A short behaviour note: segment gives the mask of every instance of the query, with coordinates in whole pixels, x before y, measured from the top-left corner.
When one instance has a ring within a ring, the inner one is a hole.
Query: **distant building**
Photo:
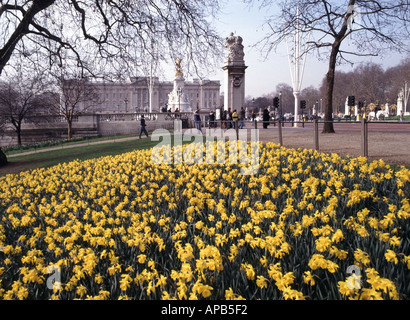
[[[135,77],[126,82],[99,82],[87,81],[86,85],[93,86],[95,90],[101,97],[97,100],[102,102],[95,105],[83,105],[87,103],[81,102],[78,110],[82,110],[92,113],[123,113],[146,112],[150,111],[150,106],[149,77]],[[196,80],[185,82],[185,91],[188,96],[193,110],[197,108],[204,109],[214,109],[220,107],[220,81],[212,80]],[[169,95],[173,89],[173,81],[159,81],[159,77],[152,77],[152,112],[159,112],[168,107],[167,106]]]

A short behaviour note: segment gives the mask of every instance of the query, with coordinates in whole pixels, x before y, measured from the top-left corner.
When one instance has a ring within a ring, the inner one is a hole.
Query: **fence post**
[[[362,152],[362,156],[367,157],[368,157],[368,124],[365,118],[363,118],[361,122],[362,122],[361,130],[362,142],[362,147],[361,145]]]
[[[318,119],[314,119],[314,138],[315,150],[318,151],[319,151],[319,136],[318,123]]]
[[[282,128],[281,124],[282,120],[279,120],[278,125],[279,141],[279,143],[282,147],[283,143],[282,132]]]
[[[234,124],[235,126],[237,140],[239,140],[239,133],[238,120],[235,120]]]
[[[257,129],[257,121],[258,120],[254,119],[254,128]]]

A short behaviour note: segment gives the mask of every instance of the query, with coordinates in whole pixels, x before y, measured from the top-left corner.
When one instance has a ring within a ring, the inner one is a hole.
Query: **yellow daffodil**
[[[366,158],[343,157],[307,149],[288,149],[273,143],[236,143],[246,148],[237,153],[236,161],[259,148],[258,174],[242,174],[245,164],[229,163],[229,140],[189,144],[182,146],[166,146],[178,163],[170,164],[154,162],[156,155],[150,150],[138,150],[120,155],[67,163],[53,167],[0,177],[0,299],[57,298],[104,299],[198,299],[204,298],[227,299],[271,299],[270,294],[286,299],[320,298],[318,292],[311,287],[319,285],[329,298],[365,299],[396,299],[405,297],[405,284],[397,282],[404,270],[410,270],[410,260],[402,236],[410,216],[409,185],[410,170],[403,167],[393,168],[382,161],[369,162]],[[362,270],[363,278],[346,275],[346,263],[354,258],[352,262]],[[206,163],[208,150],[216,151],[214,155],[225,156],[225,161],[210,164]],[[39,286],[45,287],[51,280],[61,288],[38,290]],[[259,289],[251,293],[244,285],[253,284]],[[50,266],[55,266],[55,273],[46,272]],[[191,163],[185,163],[184,156],[190,156]],[[238,281],[238,269],[243,273]],[[222,279],[225,289],[219,287]]]
[[[399,263],[398,262],[398,259],[395,252],[392,250],[387,250],[385,254],[385,257],[387,261],[392,262],[395,264]]]
[[[262,276],[258,276],[256,282],[257,286],[262,289],[265,288],[267,288],[268,284],[266,280],[267,280],[266,278]]]
[[[245,272],[248,279],[250,280],[254,280],[255,278],[255,272],[253,266],[249,264],[245,263],[246,264],[242,264],[242,267]]]

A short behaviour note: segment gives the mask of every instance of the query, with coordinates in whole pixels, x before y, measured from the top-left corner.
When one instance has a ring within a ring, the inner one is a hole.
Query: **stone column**
[[[350,115],[350,106],[348,104],[348,97],[346,97],[345,106],[345,115]]]
[[[231,33],[230,35],[226,40],[226,46],[229,50],[229,52],[225,64],[222,68],[225,72],[224,83],[224,109],[239,110],[244,106],[245,98],[245,71],[247,67],[244,61],[244,55],[242,42],[242,38]]]
[[[397,102],[397,114],[399,117],[402,112],[403,112],[403,115],[405,111],[404,108],[404,91],[405,90],[401,89],[398,95]]]

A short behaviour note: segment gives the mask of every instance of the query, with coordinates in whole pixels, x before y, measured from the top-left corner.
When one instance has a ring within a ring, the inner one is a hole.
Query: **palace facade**
[[[99,96],[98,102],[85,100],[80,103],[79,109],[87,112],[104,114],[113,113],[156,112],[160,112],[168,108],[168,103],[169,95],[173,89],[173,81],[160,81],[158,77],[153,77],[151,87],[149,77],[135,77],[126,82],[101,82],[87,81],[86,86],[92,86],[92,91]],[[187,94],[192,110],[199,109],[214,109],[220,107],[220,81],[216,80],[198,80],[194,79],[193,81],[185,81],[185,93]],[[150,89],[152,86],[152,94],[151,111],[150,108]]]

